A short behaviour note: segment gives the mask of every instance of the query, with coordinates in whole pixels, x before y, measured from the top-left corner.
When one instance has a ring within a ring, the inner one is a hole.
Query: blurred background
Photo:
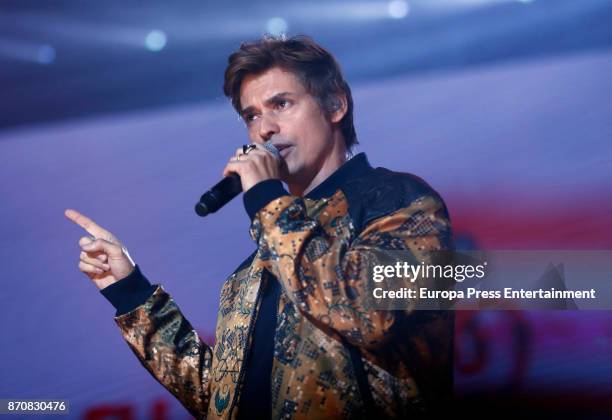
[[[62,216],[65,208],[75,208],[118,235],[152,283],[163,284],[204,339],[212,344],[221,283],[255,247],[248,235],[248,218],[239,199],[203,220],[192,209],[201,194],[220,179],[223,167],[238,146],[247,142],[246,130],[220,90],[228,55],[243,42],[265,34],[309,34],[338,58],[353,91],[359,148],[373,165],[415,174],[427,180],[446,200],[459,246],[463,249],[528,250],[612,250],[612,0],[518,0],[267,1],[101,2],[1,0],[0,9],[0,257],[4,287],[0,297],[2,332],[0,398],[69,398],[72,419],[189,419],[189,414],[142,368],[123,340],[113,320],[114,310],[77,267],[81,230]],[[456,391],[467,402],[508,413],[605,418],[612,414],[612,314],[604,311],[507,311],[457,314]]]

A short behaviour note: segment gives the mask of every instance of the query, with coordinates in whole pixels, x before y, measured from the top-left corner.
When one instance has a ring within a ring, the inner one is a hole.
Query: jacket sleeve
[[[449,218],[443,200],[433,192],[421,196],[403,208],[370,221],[356,238],[348,243],[337,236],[334,226],[338,227],[339,220],[334,220],[334,212],[340,218],[346,216],[346,209],[339,208],[347,201],[337,197],[341,192],[330,198],[321,216],[316,219],[308,217],[305,203],[301,197],[286,195],[275,198],[256,213],[251,226],[251,235],[262,251],[262,257],[268,261],[268,269],[279,279],[289,297],[306,316],[321,327],[330,327],[354,345],[370,349],[380,347],[391,335],[398,311],[373,309],[367,304],[370,278],[370,268],[380,257],[383,251],[400,251],[411,260],[427,264],[432,262],[432,251],[452,249],[452,238]]]
[[[114,318],[125,340],[140,362],[160,384],[170,391],[195,418],[201,419],[206,417],[210,396],[210,383],[212,360],[212,349],[199,338],[198,334],[181,312],[172,297],[159,285],[150,285],[137,266],[135,271],[126,278],[102,290],[103,294],[116,306],[118,314]],[[145,301],[139,304],[138,299]],[[118,293],[118,289],[122,289],[122,293]]]

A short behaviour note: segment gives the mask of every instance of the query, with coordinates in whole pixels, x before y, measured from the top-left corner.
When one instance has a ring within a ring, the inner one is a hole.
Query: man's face
[[[293,73],[274,67],[260,74],[246,76],[241,84],[240,97],[242,111],[241,116],[247,125],[249,136],[252,142],[261,144],[269,140],[278,148],[283,159],[286,163],[284,170],[283,180],[296,183],[309,182],[319,171],[329,156],[333,147],[332,123],[326,116],[315,98],[308,93],[300,81]]]

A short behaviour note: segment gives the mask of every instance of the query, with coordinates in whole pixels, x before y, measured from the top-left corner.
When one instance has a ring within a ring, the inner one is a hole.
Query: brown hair
[[[344,94],[347,102],[347,111],[340,123],[340,127],[344,138],[347,150],[350,151],[354,145],[358,143],[353,122],[353,102],[350,88],[344,78],[339,65],[333,56],[310,37],[302,35],[292,37],[264,35],[261,39],[241,44],[240,48],[229,56],[228,65],[225,71],[223,90],[225,95],[230,98],[233,106],[239,114],[241,110],[240,97],[240,87],[245,76],[251,74],[258,74],[274,67],[279,67],[296,75],[310,94],[315,97],[322,109],[329,115],[337,108],[338,104],[335,95]]]

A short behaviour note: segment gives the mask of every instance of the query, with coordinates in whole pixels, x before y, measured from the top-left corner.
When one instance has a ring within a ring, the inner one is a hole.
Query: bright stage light
[[[388,3],[388,12],[389,16],[396,19],[400,19],[405,17],[408,13],[409,7],[408,3],[404,0],[394,0]]]
[[[269,19],[266,25],[266,29],[269,34],[278,36],[287,32],[288,28],[288,24],[286,20],[280,17],[274,17]]]
[[[166,34],[162,31],[158,30],[154,30],[149,32],[145,40],[145,47],[151,51],[156,52],[162,50],[166,46],[167,40]]]

